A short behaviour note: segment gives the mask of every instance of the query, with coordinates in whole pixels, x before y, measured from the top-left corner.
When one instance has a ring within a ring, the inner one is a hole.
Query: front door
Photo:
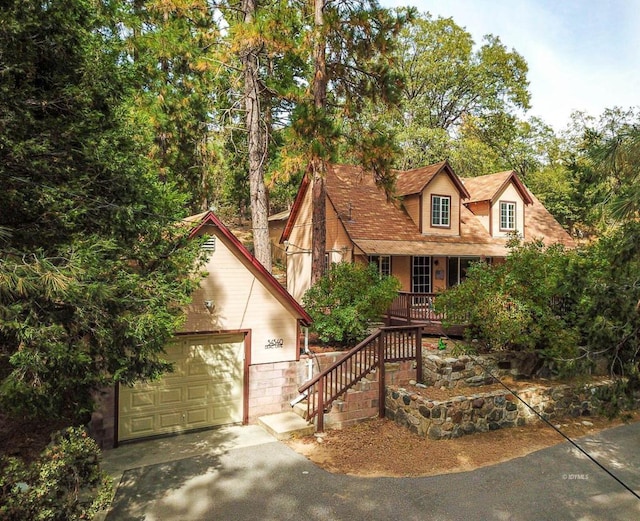
[[[412,258],[412,293],[431,293],[432,288],[431,283],[431,257],[427,256],[416,256]],[[417,301],[414,301],[414,305],[419,304],[421,299],[420,297],[416,297]]]

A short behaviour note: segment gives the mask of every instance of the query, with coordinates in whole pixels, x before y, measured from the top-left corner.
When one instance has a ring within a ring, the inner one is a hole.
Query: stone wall
[[[597,383],[579,386],[559,385],[551,387],[532,387],[517,391],[518,397],[505,390],[499,390],[467,396],[459,396],[441,401],[428,399],[428,389],[411,386],[403,387],[387,386],[385,404],[386,416],[399,424],[406,426],[418,435],[434,439],[450,439],[473,433],[529,424],[541,419],[520,401],[518,396],[544,418],[551,421],[564,417],[589,416],[599,409],[598,388],[613,385],[609,380]]]
[[[462,385],[467,386],[482,385],[486,383],[490,383],[491,377],[487,377],[484,369],[479,365],[469,356],[465,355],[458,357],[436,354],[426,352],[423,356],[423,381],[425,385],[440,388],[453,389]],[[490,370],[494,370],[495,366],[490,363]]]

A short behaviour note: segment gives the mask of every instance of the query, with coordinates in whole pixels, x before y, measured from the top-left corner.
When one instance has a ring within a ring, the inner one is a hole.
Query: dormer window
[[[451,196],[431,195],[431,227],[450,227],[451,225],[450,217],[451,211]]]
[[[500,231],[514,231],[516,228],[516,202],[504,202],[500,201]]]

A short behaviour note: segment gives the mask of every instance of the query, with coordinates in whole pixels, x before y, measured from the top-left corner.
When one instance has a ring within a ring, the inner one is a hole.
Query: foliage
[[[148,153],[151,145],[126,103],[131,88],[129,63],[121,58],[121,44],[111,6],[96,0],[75,0],[64,2],[15,1],[0,12],[0,72],[0,112],[3,116],[0,137],[0,178],[2,182],[0,227],[10,232],[0,236],[0,359],[3,369],[0,375],[0,405],[6,410],[31,416],[84,418],[91,409],[91,392],[102,385],[155,377],[168,367],[162,359],[163,348],[181,322],[182,307],[197,282],[191,275],[197,263],[198,245],[187,241],[184,230],[177,226],[185,200],[170,182],[161,182]]]
[[[343,262],[331,266],[327,274],[306,292],[303,299],[304,306],[314,321],[313,328],[323,342],[344,345],[362,340],[371,322],[378,320],[392,302],[400,288],[399,281],[393,277],[381,277],[375,265],[352,264]]]
[[[385,116],[386,123],[397,135],[397,140],[404,152],[397,165],[401,169],[416,168],[448,158],[460,175],[467,176],[490,173],[510,166],[512,157],[504,154],[509,150],[501,145],[506,141],[512,141],[518,132],[516,118],[520,111],[528,108],[529,99],[526,62],[517,52],[508,50],[497,37],[488,34],[480,46],[475,47],[471,35],[451,18],[433,18],[427,13],[411,18],[400,33],[393,57],[392,70],[403,79],[398,107]],[[485,169],[480,169],[470,161],[465,161],[468,151],[479,158]],[[471,125],[480,131],[463,135],[463,129]]]
[[[211,118],[219,107],[216,94],[220,89],[220,67],[215,58],[221,37],[211,4],[203,0],[185,2],[171,1],[120,2],[123,8],[121,18],[126,38],[127,59],[132,62],[132,76],[136,89],[131,101],[134,109],[148,130],[153,144],[149,151],[151,156],[158,164],[160,178],[175,182],[189,197],[187,204],[193,213],[207,209],[212,202],[214,175],[222,160],[216,147],[212,145]]]
[[[99,461],[100,450],[94,440],[89,437],[83,428],[69,428],[55,434],[53,440],[36,461],[27,466],[21,460],[3,457],[0,461],[0,517],[7,521],[37,520],[42,521],[69,521],[93,518],[96,512],[106,507],[111,497],[111,487],[110,478],[100,470]]]
[[[545,247],[540,240],[522,244],[517,239],[512,242],[512,248],[504,264],[491,265],[483,262],[476,263],[468,270],[466,280],[438,296],[435,306],[441,311],[445,310],[449,318],[466,316],[469,326],[465,333],[469,339],[476,339],[484,350],[497,350],[506,349],[536,352],[547,361],[575,358],[578,338],[578,333],[559,311],[558,307],[564,294],[567,257],[562,247],[558,246]]]
[[[590,360],[604,357],[608,360],[612,372],[631,374],[637,371],[638,357],[640,350],[640,248],[640,226],[636,221],[632,221],[602,237],[594,244],[577,252],[567,274],[567,292],[571,304],[571,318],[581,333],[581,344],[584,348],[584,356]]]

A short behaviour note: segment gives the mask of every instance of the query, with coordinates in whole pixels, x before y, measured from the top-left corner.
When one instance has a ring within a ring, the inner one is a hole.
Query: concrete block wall
[[[324,420],[325,428],[332,429],[341,429],[370,418],[379,417],[379,372],[373,372],[357,384],[338,400],[333,403],[331,411],[326,414]],[[411,362],[385,363],[385,380],[387,385],[406,385],[416,377],[415,363]]]

